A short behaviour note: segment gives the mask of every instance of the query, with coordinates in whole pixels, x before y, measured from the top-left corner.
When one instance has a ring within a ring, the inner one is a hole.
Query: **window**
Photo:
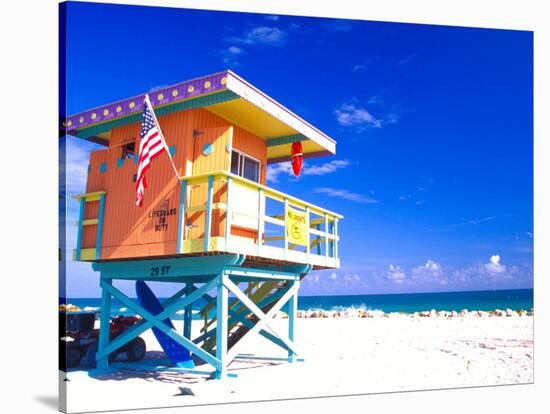
[[[124,160],[130,158],[132,158],[135,153],[135,142],[130,142],[122,145],[122,149],[121,158],[119,159]]]
[[[260,161],[247,155],[237,151],[233,150],[231,154],[231,173],[235,174],[255,182],[259,182],[260,178]]]

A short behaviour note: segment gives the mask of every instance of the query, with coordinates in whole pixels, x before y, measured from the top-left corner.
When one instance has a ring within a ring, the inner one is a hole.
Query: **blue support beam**
[[[228,291],[225,285],[225,281],[228,279],[228,275],[221,274],[217,280],[217,292],[216,315],[217,318],[216,323],[216,357],[220,364],[216,371],[216,379],[223,379],[227,377],[227,367],[228,363],[227,358],[228,322]]]
[[[97,362],[97,370],[103,370],[107,369],[109,365],[108,356],[111,352],[105,353],[99,358],[101,351],[106,349],[109,344],[110,330],[110,320],[111,298],[110,292],[102,286],[112,286],[112,281],[108,279],[104,279],[101,281],[102,293],[100,319],[100,329],[98,343],[98,351],[96,356]]]
[[[295,324],[297,312],[298,294],[297,295],[299,285],[300,281],[295,281],[291,283],[297,286],[295,293],[290,297],[288,304],[288,337],[290,341],[295,342]],[[295,362],[296,354],[289,349],[288,356],[288,362]]]
[[[225,266],[238,265],[244,260],[243,256],[236,254],[225,254],[225,255],[191,257],[179,257],[167,259],[149,260],[144,260],[96,262],[92,264],[92,268],[96,271],[101,272],[101,276],[107,278],[141,280],[160,280],[167,281],[171,278],[202,276],[216,276]]]
[[[105,347],[99,349],[95,359],[101,358],[105,355],[109,354],[136,338],[148,329],[152,327],[152,324],[143,319],[141,321],[124,331],[121,335],[117,336],[116,341],[111,342]],[[179,291],[162,304],[165,310],[156,317],[164,317],[164,315],[172,316],[173,304],[177,302],[184,292],[185,288]]]
[[[188,339],[191,339],[192,327],[192,305],[191,303],[184,307],[184,317],[183,336]],[[187,283],[185,289],[186,298],[196,289],[192,283]]]
[[[281,289],[260,301],[257,305],[260,308],[270,305],[278,300],[285,294],[290,290],[291,286]],[[228,324],[234,322],[234,319],[241,320],[238,318],[243,318],[251,312],[245,308],[245,310],[231,310],[229,313]],[[193,338],[193,342],[199,343],[210,337],[216,333],[215,328],[205,333],[194,339]],[[207,295],[202,296],[209,302],[217,300]]]
[[[274,304],[266,314],[262,314],[258,315],[258,312],[252,311],[258,316],[260,320],[255,324],[253,328],[248,331],[245,336],[258,332],[265,327],[269,327],[269,322],[272,317],[287,303],[291,296],[297,293],[298,285],[294,285],[289,288],[281,298]],[[228,353],[227,360],[231,361],[237,354],[237,347],[233,347]],[[293,347],[292,343],[286,338],[280,335],[279,334],[279,339],[283,341],[288,346],[292,349]],[[274,328],[269,328],[272,330]]]
[[[294,354],[293,350],[283,341],[263,328],[259,332],[260,335],[282,348],[290,353]],[[229,314],[232,319],[236,319],[244,325],[251,329],[254,327],[254,323],[249,320],[245,317],[234,311],[230,309]]]
[[[245,336],[257,333],[281,348],[287,353],[289,362],[294,362],[298,353],[294,340],[297,308],[297,295],[301,277],[311,271],[311,265],[288,265],[281,268],[242,268],[245,257],[241,255],[217,255],[215,256],[191,257],[154,260],[136,260],[125,262],[98,262],[93,264],[94,270],[100,271],[102,292],[100,337],[96,357],[98,371],[106,370],[109,366],[108,356],[128,343],[150,328],[158,328],[176,342],[213,367],[214,377],[220,379],[230,377],[228,365],[238,352],[235,348],[228,349],[229,324],[239,322],[249,329]],[[177,281],[186,285],[162,304],[164,310],[155,316],[138,303],[113,286],[112,279]],[[116,299],[143,319],[112,340],[108,340],[111,299]],[[202,298],[216,305],[216,323],[214,328],[196,338],[192,338],[192,304]],[[278,281],[285,284],[276,291],[255,302],[246,291],[242,291],[237,283],[242,280],[247,282]],[[286,305],[288,310],[288,332],[276,332],[272,326],[271,318]],[[184,332],[177,332],[166,325],[163,321],[182,309],[184,310]],[[198,344],[215,335],[215,354],[202,349]],[[163,277],[151,277],[151,270],[164,267]],[[258,318],[257,322],[248,318],[251,313]],[[231,301],[239,301],[235,307],[229,308]],[[263,310],[267,306],[271,307],[265,314]],[[210,296],[214,290],[217,297]],[[117,362],[112,368],[120,366]]]
[[[164,333],[179,344],[187,349],[206,362],[212,365],[218,370],[222,369],[221,361],[208,353],[188,339],[181,336],[163,322],[166,317],[167,309],[156,316],[146,310],[113,286],[102,281],[102,288],[112,295],[130,309],[147,320],[147,322]],[[119,336],[113,340],[111,344],[115,349],[121,346],[118,342]],[[104,353],[98,352],[97,356],[98,360],[107,356],[103,354],[108,352],[104,350]],[[199,290],[195,292],[198,295],[204,293]],[[213,280],[217,282],[218,278]],[[177,304],[173,306],[181,306]]]

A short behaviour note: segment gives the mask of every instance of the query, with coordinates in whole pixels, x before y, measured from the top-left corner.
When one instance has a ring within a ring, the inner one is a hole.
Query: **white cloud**
[[[336,172],[337,170],[345,168],[351,164],[348,160],[334,160],[326,163],[315,165],[308,165],[305,160],[300,176],[320,176]],[[266,178],[267,182],[278,183],[281,175],[286,176],[295,177],[292,170],[291,161],[286,161],[267,165]]]
[[[76,245],[76,241],[77,229],[76,225],[79,215],[79,202],[75,200],[72,196],[79,194],[85,193],[90,153],[95,150],[104,148],[100,145],[67,135],[60,145],[65,145],[59,150],[64,151],[65,157],[61,153],[59,173],[60,175],[60,181],[65,175],[66,195],[65,200],[60,202],[60,208],[64,208],[65,216],[60,218],[61,220],[60,224],[66,224],[66,252],[68,257],[72,257],[71,251]]]
[[[254,45],[260,45],[281,46],[285,44],[287,39],[287,33],[284,31],[276,27],[260,26],[262,27],[256,27],[246,32],[240,37],[234,37],[227,39],[227,40],[237,44]]]
[[[242,54],[243,52],[242,48],[240,48],[236,46],[231,46],[227,49],[229,53],[234,54]]]
[[[230,37],[223,40],[233,43],[233,45],[220,51],[221,57],[224,64],[230,67],[241,66],[238,58],[245,54],[246,54],[246,49],[235,45],[254,46],[264,45],[271,46],[281,46],[285,44],[288,36],[286,32],[276,27],[259,26],[251,29],[247,31],[240,36]],[[276,22],[278,16],[266,16],[266,18]]]
[[[282,175],[292,176],[293,174],[292,170],[291,163],[287,161],[283,162],[268,165],[266,171],[266,178],[267,182],[275,183],[279,182],[279,176]]]
[[[448,278],[443,271],[442,266],[438,263],[430,259],[428,259],[425,265],[419,266],[412,269],[413,278],[415,283],[424,283],[429,282],[438,283],[441,285],[447,285],[449,281]]]
[[[366,204],[375,204],[379,201],[366,195],[350,192],[342,189],[336,189],[328,187],[315,188],[313,192],[325,194],[329,196],[359,203]]]
[[[406,275],[404,271],[400,266],[396,265],[390,264],[389,269],[386,274],[388,279],[394,283],[399,284],[403,284],[405,281]]]
[[[490,216],[481,218],[478,219],[474,219],[463,222],[458,223],[449,225],[450,228],[474,225],[474,226],[479,224],[495,220],[498,217],[494,216]]]
[[[90,153],[95,150],[103,148],[101,145],[92,143],[78,138],[67,136],[65,143],[65,149],[66,153],[65,161],[65,165],[60,165],[60,174],[66,174],[66,187],[68,195],[73,195],[83,193],[85,192],[86,182],[87,178]]]
[[[341,169],[345,168],[350,165],[350,162],[346,160],[332,160],[332,161],[318,165],[310,165],[312,166],[304,165],[301,175],[308,175],[317,176],[329,174]]]
[[[411,195],[403,195],[398,198],[400,199],[398,200],[405,201],[411,198]]]
[[[383,122],[381,119],[377,118],[365,109],[346,102],[338,109],[334,111],[337,120],[340,125],[349,127],[353,126],[381,128]]]
[[[233,45],[228,48],[221,51],[222,59],[224,63],[225,64],[229,66],[239,66],[240,64],[237,59],[238,57],[243,55],[245,53],[243,49],[239,47]]]
[[[501,264],[500,261],[500,255],[492,255],[489,262],[484,265],[486,270],[490,273],[495,274],[497,274],[502,273],[506,271],[506,266]]]
[[[336,272],[332,272],[330,275],[330,279],[335,280],[337,279],[337,274]]]
[[[372,105],[378,105],[380,106],[384,104],[384,100],[381,95],[371,95],[367,101],[367,104]]]
[[[424,268],[428,270],[433,273],[438,273],[441,271],[441,267],[439,263],[435,262],[430,259],[429,259],[425,265]]]
[[[348,282],[358,282],[362,279],[360,277],[357,273],[349,274],[351,273],[346,273],[344,276],[344,280]]]

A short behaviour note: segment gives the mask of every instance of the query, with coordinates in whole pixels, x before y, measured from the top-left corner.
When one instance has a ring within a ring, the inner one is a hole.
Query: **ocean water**
[[[321,296],[299,296],[298,303],[298,310],[312,310],[316,309],[331,310],[343,310],[351,308],[357,308],[373,310],[380,310],[386,312],[401,312],[412,313],[417,311],[434,310],[460,311],[464,309],[473,310],[486,310],[505,309],[509,308],[515,310],[522,309],[529,310],[533,308],[533,289],[512,290],[422,293],[398,294],[356,295]],[[69,298],[65,301],[86,310],[100,310],[100,298]],[[133,315],[134,313],[117,300],[113,298],[111,308],[111,315]],[[194,319],[199,319],[198,310],[204,306],[204,302],[197,301],[193,307]],[[182,319],[184,314],[177,315],[172,319]]]

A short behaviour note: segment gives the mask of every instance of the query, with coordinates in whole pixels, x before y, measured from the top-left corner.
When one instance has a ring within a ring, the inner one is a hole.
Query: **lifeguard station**
[[[69,116],[61,125],[64,133],[104,145],[103,149],[91,153],[85,194],[79,195],[80,212],[75,260],[93,262],[93,269],[99,272],[102,292],[99,345],[96,356],[98,371],[110,367],[109,355],[148,329],[156,329],[180,347],[211,366],[216,378],[226,378],[228,365],[238,354],[240,340],[246,335],[257,333],[281,347],[291,363],[298,353],[294,338],[299,281],[314,269],[339,268],[338,247],[338,223],[342,216],[266,186],[266,168],[269,163],[290,162],[292,144],[300,141],[304,158],[335,154],[336,142],[229,70],[164,88],[149,95],[181,181],[176,180],[168,155],[158,157],[149,171],[143,208],[135,206],[135,183],[137,170],[140,127],[145,95],[136,96]],[[181,290],[162,303],[160,312],[153,312],[115,287],[115,280],[168,282],[181,284]],[[109,339],[109,313],[112,296],[144,319],[114,340]],[[272,317],[285,306],[288,314],[288,332],[275,332],[270,326]],[[179,311],[184,311],[184,332],[177,332],[166,320]],[[200,303],[201,334],[192,338],[192,312]]]

